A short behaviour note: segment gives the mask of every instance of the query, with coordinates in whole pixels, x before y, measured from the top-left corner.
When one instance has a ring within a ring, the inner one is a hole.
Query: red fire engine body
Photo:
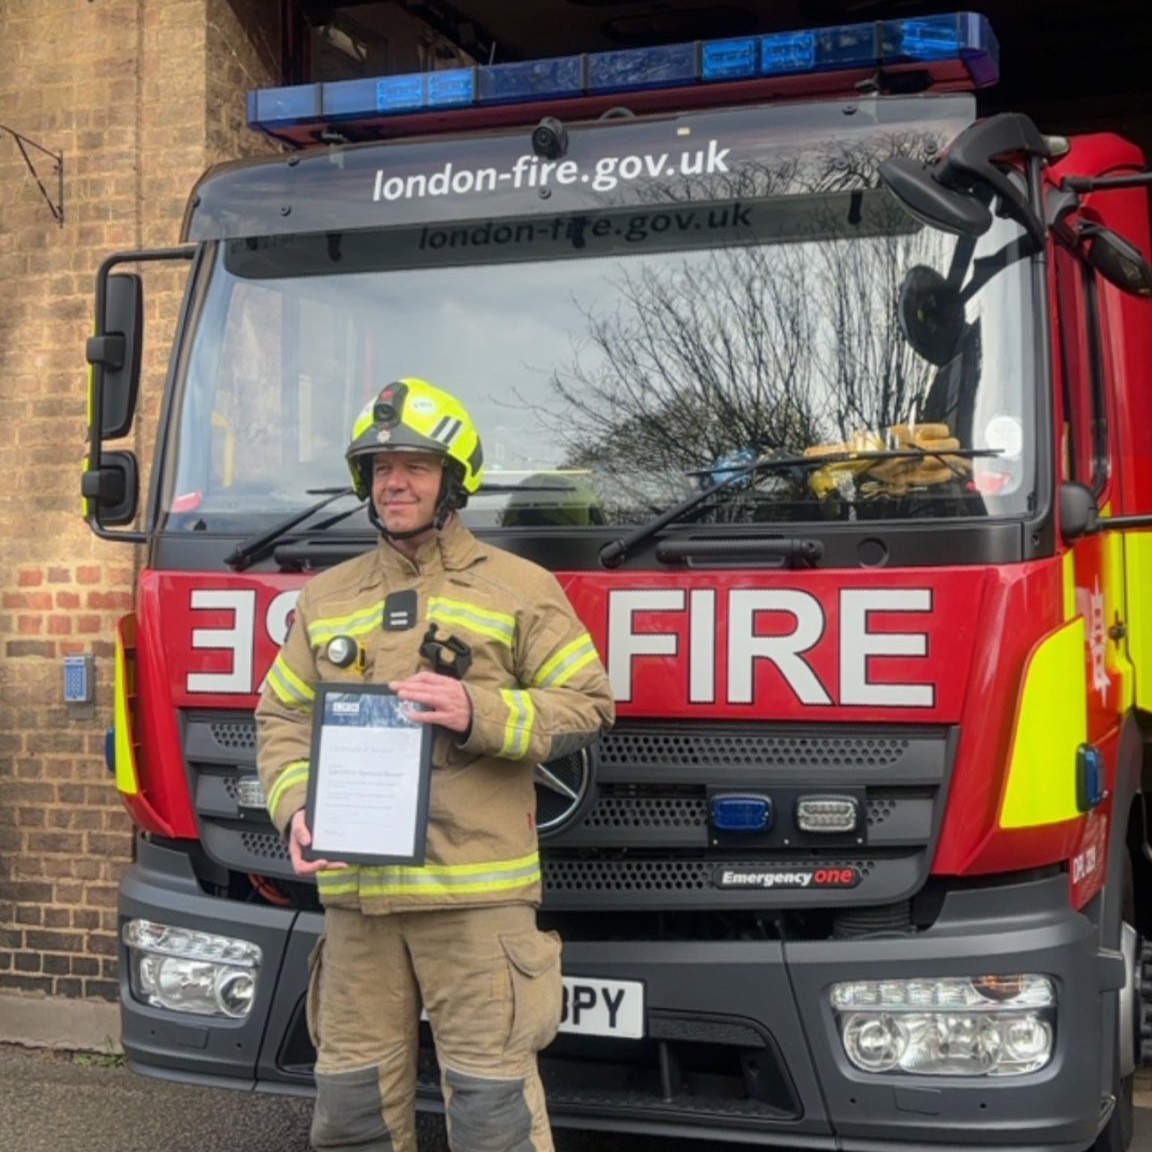
[[[253,118],[294,145],[338,129],[347,141],[209,173],[188,209],[189,249],[118,255],[101,269],[86,496],[94,530],[148,545],[134,612],[120,626],[110,763],[140,838],[121,890],[124,1045],[135,1068],[164,1077],[307,1091],[313,1054],[303,1019],[305,960],[323,920],[311,886],[294,879],[255,782],[252,707],[310,571],[373,545],[368,523],[340,492],[342,415],[387,379],[414,372],[462,394],[487,441],[490,485],[465,513],[476,530],[555,569],[613,679],[620,722],[594,753],[540,768],[544,917],[565,936],[566,1023],[542,1064],[556,1122],[807,1147],[1123,1148],[1130,1137],[1148,884],[1143,788],[1152,674],[1152,402],[1147,178],[1137,148],[1111,135],[1055,141],[1016,115],[975,122],[970,98],[885,95],[893,76],[958,89],[957,68],[983,84],[987,26],[972,16],[865,26],[883,66],[772,78],[781,44],[753,44],[759,78],[706,71],[736,59],[745,41],[692,46],[697,86],[639,88],[639,116],[579,121],[603,96],[453,110],[399,107],[404,140],[356,143],[390,135],[385,80],[373,92],[375,115],[351,115],[358,91],[325,92],[254,94]],[[140,284],[112,268],[159,257],[192,261],[144,525],[137,529],[133,454],[104,446],[131,427],[139,367]],[[767,355],[734,384],[706,305],[727,293],[725,324],[756,299],[754,348],[780,347],[792,322],[808,333],[791,352],[813,370],[803,378]],[[593,265],[598,277],[567,320],[601,351],[585,363],[538,332]],[[486,310],[514,279],[518,293],[500,320],[551,375],[551,393],[511,366]],[[405,295],[439,316],[441,341],[464,345],[478,381],[450,378],[451,351],[405,335]],[[674,344],[694,322],[696,394],[683,418]],[[556,405],[555,455],[521,447],[547,425],[520,417]],[[818,99],[875,72],[880,90],[851,105]],[[925,31],[960,30],[960,53],[947,56]],[[424,1103],[437,1105],[431,1051],[420,1069]],[[845,179],[831,156],[854,157],[864,174]],[[761,439],[737,427],[758,404]]]

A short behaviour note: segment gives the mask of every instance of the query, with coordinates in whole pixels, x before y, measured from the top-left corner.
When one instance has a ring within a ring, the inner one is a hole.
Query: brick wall
[[[0,5],[0,123],[64,157],[64,222],[59,227],[10,135],[0,130],[0,437],[6,483],[0,489],[0,529],[6,561],[0,568],[0,992],[115,998],[115,895],[119,874],[131,851],[130,827],[102,758],[111,702],[111,639],[116,619],[129,607],[137,557],[132,547],[97,541],[80,519],[78,489],[86,433],[84,340],[90,329],[94,271],[103,257],[119,249],[176,244],[187,192],[204,167],[220,159],[268,148],[244,127],[244,92],[279,80],[278,4],[260,0],[1,0]],[[164,361],[184,273],[146,270],[146,373],[141,416],[130,442],[147,464]],[[63,657],[90,653],[96,662],[95,704],[63,704]],[[52,158],[28,149],[41,180],[54,200],[58,194]]]

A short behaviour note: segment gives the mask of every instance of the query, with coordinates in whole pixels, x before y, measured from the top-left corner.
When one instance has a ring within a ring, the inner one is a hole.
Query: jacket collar
[[[453,515],[442,529],[420,546],[414,559],[400,552],[382,536],[374,553],[375,561],[365,574],[364,587],[369,587],[383,580],[399,578],[409,579],[439,571],[460,571],[471,567],[485,558],[487,550],[461,522],[457,515]]]

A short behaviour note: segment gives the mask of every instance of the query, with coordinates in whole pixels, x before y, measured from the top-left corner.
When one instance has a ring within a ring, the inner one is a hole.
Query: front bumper
[[[1053,878],[950,892],[932,929],[913,935],[797,942],[570,941],[564,946],[567,975],[642,981],[646,987],[647,1035],[639,1041],[561,1035],[540,1060],[553,1122],[565,1126],[798,1147],[872,1150],[916,1147],[1077,1152],[1091,1144],[1102,1118],[1101,1079],[1110,1075],[1112,1042],[1101,1025],[1103,1000],[1118,987],[1124,966],[1113,954],[1099,954],[1095,926],[1068,908],[1066,880]],[[193,1018],[136,1003],[122,977],[123,1045],[134,1068],[149,1075],[281,1092],[310,1091],[312,1053],[302,1017],[308,953],[322,929],[322,916],[219,900],[203,893],[182,853],[141,841],[138,859],[122,882],[121,919],[137,916],[252,939],[264,950],[262,977],[251,1015],[244,1021]],[[829,987],[838,981],[1018,972],[1048,974],[1057,988],[1056,1050],[1052,1062],[1038,1073],[1001,1078],[865,1075],[852,1068],[843,1054],[829,1002]],[[435,1057],[427,1047],[420,1059],[422,1107],[438,1107]]]

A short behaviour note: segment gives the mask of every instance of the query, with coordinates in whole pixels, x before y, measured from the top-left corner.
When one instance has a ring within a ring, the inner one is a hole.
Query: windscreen
[[[875,165],[889,152],[808,151],[732,181],[713,174],[662,186],[650,203],[563,212],[220,240],[199,290],[194,337],[179,386],[167,455],[164,524],[171,530],[251,531],[264,518],[305,508],[350,479],[343,455],[356,414],[388,382],[414,375],[457,394],[471,411],[485,449],[484,485],[463,514],[474,527],[636,525],[720,480],[729,482],[691,514],[697,523],[728,524],[1012,516],[1027,512],[1033,498],[1034,468],[1029,247],[1016,225],[1000,217],[976,242],[937,232],[908,215],[875,179]],[[364,526],[355,515],[334,530]]]

